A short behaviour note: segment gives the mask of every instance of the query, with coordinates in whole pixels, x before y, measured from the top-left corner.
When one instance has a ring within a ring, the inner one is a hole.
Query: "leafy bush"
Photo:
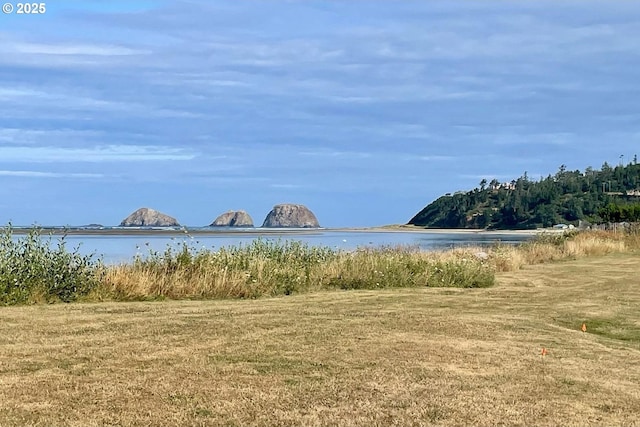
[[[81,255],[75,247],[70,253],[66,247],[65,236],[60,237],[55,245],[50,237],[44,238],[38,228],[32,228],[26,236],[14,238],[11,223],[0,232],[0,304],[9,305],[41,301],[50,302],[60,301],[69,302],[87,294],[100,284],[101,260],[93,260],[93,255]]]

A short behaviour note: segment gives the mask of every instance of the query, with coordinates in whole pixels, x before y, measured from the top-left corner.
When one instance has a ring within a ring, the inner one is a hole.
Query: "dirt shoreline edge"
[[[383,225],[385,226],[362,227],[303,228],[263,228],[259,227],[253,228],[231,229],[209,228],[203,227],[191,228],[187,227],[175,228],[139,228],[135,227],[127,228],[120,228],[50,227],[39,227],[43,235],[142,235],[165,235],[169,236],[186,235],[254,235],[258,236],[265,235],[305,235],[336,232],[373,233],[413,233],[436,234],[477,234],[500,235],[534,235],[546,233],[562,233],[566,231],[562,229],[509,230],[459,229],[425,228],[400,225]],[[33,227],[12,227],[12,233],[17,235],[28,234]]]

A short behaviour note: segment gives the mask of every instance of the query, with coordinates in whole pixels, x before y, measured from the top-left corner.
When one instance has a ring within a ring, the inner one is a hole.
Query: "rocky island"
[[[320,226],[316,217],[308,208],[303,205],[295,204],[279,204],[274,206],[265,219],[262,226],[263,227],[282,228],[319,228]]]
[[[251,217],[247,212],[243,210],[235,211],[231,210],[222,214],[215,219],[210,225],[210,227],[254,227],[253,221]]]
[[[129,227],[166,227],[181,226],[176,219],[153,209],[145,208],[140,208],[123,220],[120,224],[120,226]]]

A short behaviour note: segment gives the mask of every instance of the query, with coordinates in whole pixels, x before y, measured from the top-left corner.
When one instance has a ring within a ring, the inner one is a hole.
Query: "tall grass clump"
[[[327,289],[373,289],[395,287],[439,286],[474,287],[491,286],[494,282],[494,272],[486,262],[473,257],[450,259],[404,247],[382,248],[362,248],[351,252],[337,251],[327,247],[316,247],[297,241],[273,241],[258,239],[249,244],[222,248],[216,251],[196,248],[186,243],[168,246],[164,252],[151,251],[148,255],[135,258],[133,263],[108,268],[102,292],[103,297],[116,299],[245,298],[284,295]]]
[[[81,255],[77,247],[69,251],[66,246],[65,236],[61,237],[54,243],[49,235],[46,239],[37,228],[31,229],[28,234],[15,238],[10,224],[0,231],[0,304],[6,305],[45,302],[70,302],[88,294],[101,284],[102,263],[91,255]]]
[[[569,231],[562,233],[543,233],[528,242],[523,243],[517,246],[497,245],[490,250],[490,261],[497,271],[512,271],[520,269],[524,266],[570,259],[576,259],[581,257],[602,255],[636,249],[640,248],[640,237],[637,231],[632,230],[617,233],[610,231],[587,230],[589,231]]]
[[[105,279],[108,292],[118,299],[197,298],[254,298],[262,296],[288,295],[309,290],[319,273],[319,266],[327,263],[336,257],[337,253],[329,248],[314,247],[297,241],[272,241],[257,239],[247,245],[224,247],[216,251],[195,247],[186,242],[175,245],[168,245],[164,252],[151,251],[145,256],[138,256],[132,264],[123,264],[109,269]]]
[[[490,266],[482,260],[473,256],[460,256],[456,253],[439,252],[425,253],[413,247],[396,247],[368,248],[359,249],[352,253],[343,254],[333,262],[330,279],[326,283],[327,287],[335,287],[343,289],[367,289],[397,287],[486,287],[494,285],[494,273]]]
[[[444,252],[436,256],[435,266],[436,268],[434,273],[430,278],[429,286],[436,287],[440,286],[455,287],[476,288],[489,287],[495,285],[495,268],[486,260],[478,256],[478,251],[467,249],[461,249]]]
[[[640,223],[635,223],[630,225],[626,231],[625,236],[626,236],[625,241],[627,247],[633,250],[640,250]]]

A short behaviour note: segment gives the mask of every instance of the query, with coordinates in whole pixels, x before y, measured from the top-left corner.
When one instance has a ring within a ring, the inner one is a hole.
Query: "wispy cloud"
[[[65,173],[49,172],[35,171],[13,170],[0,170],[0,176],[12,177],[27,178],[102,178],[105,176],[102,174],[86,173]]]
[[[448,161],[458,159],[458,157],[446,155],[407,155],[402,157],[404,161],[405,160],[431,161]]]
[[[303,185],[295,184],[270,184],[269,187],[279,189],[299,189],[304,187]]]
[[[494,179],[499,180],[506,180],[510,181],[517,178],[517,176],[504,174],[460,174],[459,177],[465,179],[469,179],[480,180],[485,179],[490,180]]]
[[[303,156],[318,157],[348,158],[369,158],[373,156],[373,154],[369,152],[343,151],[319,150],[317,151],[302,151],[298,153]]]
[[[164,118],[179,117],[186,118],[201,117],[203,114],[167,107],[159,106],[156,100],[145,103],[131,100],[115,100],[103,94],[91,93],[85,89],[79,89],[71,90],[62,86],[43,89],[21,86],[23,87],[0,87],[0,99],[6,103],[0,107],[0,111],[5,117],[26,118],[37,116],[41,119],[59,118],[61,114],[65,114],[69,117],[77,117],[78,112],[94,112],[106,114],[153,118],[159,119]],[[95,90],[91,92],[99,92]]]
[[[13,53],[24,54],[59,55],[103,56],[117,56],[143,54],[150,53],[146,51],[128,48],[123,46],[92,44],[67,43],[63,44],[57,43],[38,43],[18,42],[16,43],[5,43],[0,46],[0,54],[9,54]]]
[[[46,147],[12,146],[0,147],[0,162],[30,162],[37,163],[60,162],[129,162],[152,161],[182,161],[194,159],[196,154],[190,151],[177,148],[153,146],[108,145],[89,148],[69,148],[45,146]]]
[[[0,143],[24,145],[25,144],[36,144],[45,145],[46,142],[50,140],[64,142],[65,144],[76,143],[83,143],[98,138],[104,138],[108,135],[104,131],[63,129],[50,129],[44,130],[24,128],[0,128]]]
[[[576,142],[577,137],[576,133],[570,132],[557,132],[553,133],[535,132],[528,132],[524,135],[515,133],[505,132],[503,133],[488,135],[477,135],[477,138],[491,141],[491,144],[513,146],[528,144],[541,145],[564,145],[572,142]]]

